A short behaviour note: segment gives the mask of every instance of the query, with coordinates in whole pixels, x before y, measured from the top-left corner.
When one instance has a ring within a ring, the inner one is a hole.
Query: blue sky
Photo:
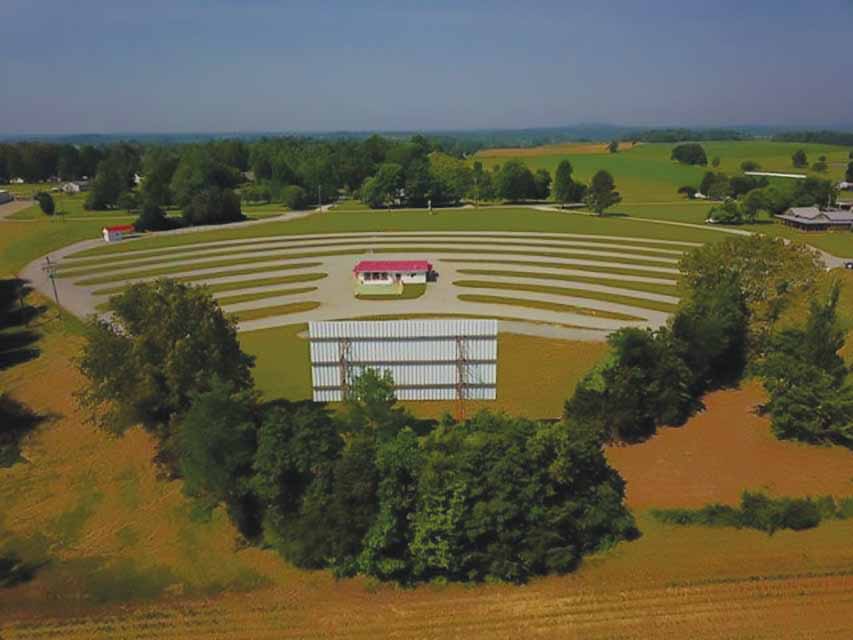
[[[508,128],[600,122],[632,125],[853,124],[853,0],[785,1],[673,0],[429,2],[357,2],[189,1],[0,0],[0,133],[144,132]]]

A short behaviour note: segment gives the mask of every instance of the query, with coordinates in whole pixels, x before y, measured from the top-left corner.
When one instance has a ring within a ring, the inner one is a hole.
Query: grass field
[[[426,291],[427,284],[417,283],[405,284],[400,295],[395,295],[391,294],[387,295],[380,295],[362,294],[356,295],[356,298],[371,301],[413,300],[422,297]]]
[[[606,169],[612,173],[625,204],[674,202],[680,199],[677,190],[680,186],[689,184],[697,186],[708,167],[698,167],[683,165],[670,160],[670,153],[675,144],[654,143],[638,145],[615,154],[608,153],[603,149],[592,154],[586,149],[580,153],[573,150],[572,146],[548,146],[532,149],[479,151],[474,157],[490,167],[512,158],[523,159],[533,170],[544,168],[553,173],[560,161],[567,159],[572,163],[575,179],[587,182],[598,169]],[[709,160],[716,156],[721,157],[718,170],[734,174],[740,172],[740,164],[745,160],[756,160],[764,170],[792,172],[791,157],[794,151],[801,148],[805,150],[811,163],[820,155],[826,155],[831,168],[827,174],[815,174],[840,180],[843,171],[839,163],[846,165],[848,148],[839,146],[773,142],[753,140],[743,141],[702,142]]]

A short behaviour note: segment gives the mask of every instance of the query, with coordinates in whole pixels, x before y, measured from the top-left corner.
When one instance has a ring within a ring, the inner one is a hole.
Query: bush
[[[282,203],[290,209],[295,211],[304,209],[308,203],[307,193],[303,188],[297,185],[289,185],[281,189],[280,196]]]
[[[750,160],[744,160],[740,166],[741,170],[745,172],[750,171],[758,171],[762,168],[757,162]]]
[[[163,210],[158,206],[150,204],[144,205],[140,214],[134,223],[134,227],[138,232],[151,231],[160,231],[170,229],[172,225]]]
[[[55,202],[51,195],[45,192],[40,192],[36,194],[35,198],[39,205],[43,213],[49,216],[55,215]]]
[[[662,522],[675,525],[695,525],[719,527],[749,528],[763,531],[771,535],[779,530],[786,529],[797,531],[815,528],[825,519],[845,519],[853,517],[853,499],[846,499],[838,503],[830,496],[815,498],[772,498],[762,493],[746,491],[742,495],[739,508],[714,503],[696,510],[684,509],[652,510],[653,517]]]

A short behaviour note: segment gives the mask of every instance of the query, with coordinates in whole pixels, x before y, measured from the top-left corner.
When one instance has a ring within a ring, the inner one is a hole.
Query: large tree
[[[165,440],[170,434],[170,423],[186,413],[195,394],[208,390],[216,377],[232,385],[235,391],[247,390],[252,384],[250,368],[254,360],[240,350],[234,321],[225,316],[207,290],[168,280],[134,284],[111,300],[112,316],[110,320],[94,318],[88,322],[86,338],[78,365],[87,382],[77,397],[99,425],[118,433],[135,424],[140,424]]]
[[[706,153],[701,144],[695,143],[686,143],[675,146],[670,154],[672,159],[684,164],[695,165],[707,165],[708,161]]]
[[[163,207],[173,204],[174,199],[171,187],[171,182],[179,161],[178,155],[172,150],[160,147],[156,147],[147,151],[144,157],[142,170],[144,178],[141,187],[143,202],[158,207]]]
[[[572,177],[573,173],[573,168],[569,160],[562,160],[558,165],[555,172],[553,190],[556,201],[562,205],[573,201],[576,191],[576,186]]]
[[[586,192],[585,201],[588,207],[595,212],[600,215],[607,209],[621,202],[621,196],[615,189],[615,185],[613,177],[610,173],[604,170],[599,170],[593,177]]]
[[[529,168],[521,160],[510,160],[502,165],[495,178],[495,184],[497,195],[504,200],[518,201],[536,197],[536,190],[535,179]]]
[[[808,159],[806,154],[803,149],[799,149],[793,153],[792,158],[792,165],[797,168],[802,168],[808,166]]]

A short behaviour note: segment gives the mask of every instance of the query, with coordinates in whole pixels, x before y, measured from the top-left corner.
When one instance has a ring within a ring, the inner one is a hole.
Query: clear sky
[[[832,125],[853,123],[853,0],[715,0],[463,1],[427,0],[276,2],[269,0],[226,1],[138,0],[0,0],[0,133],[149,132],[211,132],[534,127],[595,122],[634,125],[726,125],[749,124]]]

